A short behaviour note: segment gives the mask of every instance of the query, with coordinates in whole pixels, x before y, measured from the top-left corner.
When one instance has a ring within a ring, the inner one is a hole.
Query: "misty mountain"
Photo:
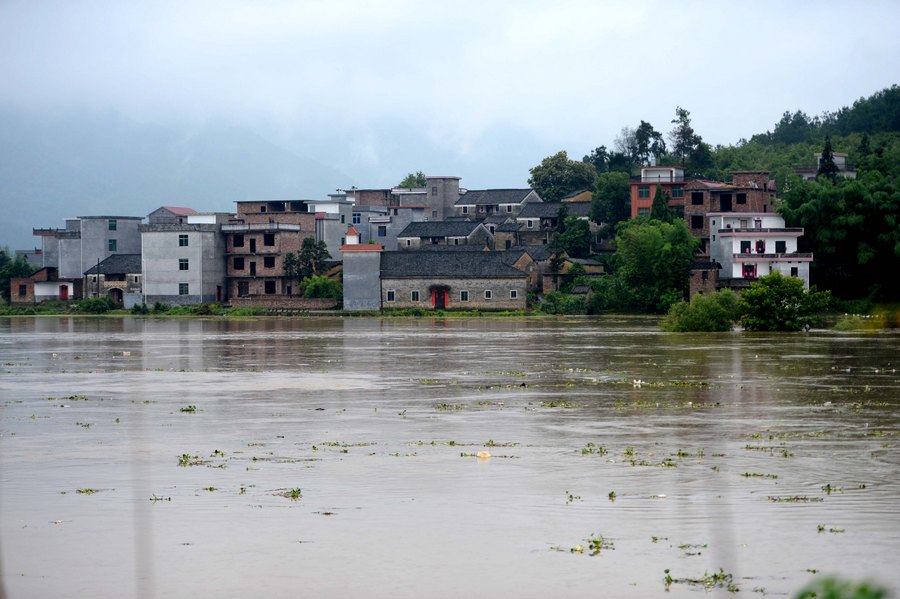
[[[0,221],[0,244],[19,250],[38,245],[31,234],[32,227],[62,227],[65,217],[96,214],[143,216],[161,205],[183,205],[202,211],[234,211],[234,201],[263,198],[324,198],[326,194],[353,182],[346,174],[276,145],[248,130],[218,121],[190,131],[134,121],[114,112],[57,114],[50,116],[0,108],[0,203],[4,214]]]

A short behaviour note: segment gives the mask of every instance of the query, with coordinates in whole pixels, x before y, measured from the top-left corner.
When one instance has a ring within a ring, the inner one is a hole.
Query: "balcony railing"
[[[226,224],[222,225],[222,231],[227,232],[267,231],[278,231],[276,230],[297,232],[301,231],[301,226],[297,224],[276,223],[261,223],[239,224]]]
[[[795,234],[793,233],[803,234],[804,230],[802,227],[769,228],[737,227],[733,227],[731,228],[722,228],[718,229],[718,234],[741,233],[776,233]]]

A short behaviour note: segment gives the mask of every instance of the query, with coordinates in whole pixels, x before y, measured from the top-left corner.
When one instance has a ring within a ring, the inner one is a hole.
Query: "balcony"
[[[773,228],[732,227],[732,228],[717,229],[720,235],[726,235],[734,233],[739,233],[743,234],[752,233],[759,233],[780,234],[793,235],[797,234],[802,235],[805,230],[801,227]]]
[[[222,231],[226,233],[242,233],[252,231],[278,231],[301,232],[301,226],[297,224],[275,223],[230,224],[226,224],[222,225]]]
[[[771,261],[810,261],[814,258],[812,253],[803,253],[799,252],[787,253],[760,253],[747,252],[743,253],[736,253],[732,255],[733,262],[748,262]]]

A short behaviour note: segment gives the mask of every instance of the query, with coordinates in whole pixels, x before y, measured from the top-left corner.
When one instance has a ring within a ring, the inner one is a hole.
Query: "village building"
[[[650,214],[657,187],[661,187],[668,198],[668,205],[680,216],[684,204],[685,184],[684,168],[680,166],[646,166],[641,168],[641,176],[630,183],[630,194],[631,217],[646,216]]]
[[[515,218],[527,204],[538,203],[542,201],[537,192],[529,188],[522,189],[502,189],[468,190],[461,194],[455,203],[455,216],[476,220],[482,220],[493,215],[504,215]]]
[[[284,275],[284,256],[288,253],[299,255],[303,239],[316,237],[316,213],[310,210],[310,201],[269,200],[265,201],[237,201],[237,213],[229,222],[221,225],[225,238],[226,274],[227,297],[232,305],[246,305],[287,306],[295,304],[296,281]]]
[[[42,267],[27,278],[10,278],[10,303],[14,305],[33,305],[48,301],[70,301],[82,298],[83,278],[59,279],[57,267]]]
[[[142,302],[142,270],[140,254],[113,254],[85,271],[83,284],[84,296],[88,298],[106,297],[110,299],[116,307],[129,308]]]
[[[189,208],[163,207],[149,214],[147,224],[141,225],[142,299],[144,304],[190,305],[226,301],[225,237],[221,227],[235,215],[228,213],[199,213]]]
[[[481,249],[493,247],[493,237],[482,223],[469,221],[440,221],[434,222],[429,221],[425,222],[413,222],[407,225],[397,236],[399,250],[418,250],[428,246],[473,246]]]
[[[426,215],[430,209],[426,206],[391,206],[379,214],[370,214],[364,223],[357,225],[361,233],[361,240],[380,244],[388,251],[398,250],[398,235],[412,223],[421,223],[427,220]]]
[[[65,279],[81,278],[87,269],[115,254],[139,254],[141,241],[139,227],[143,217],[123,216],[80,216],[76,218],[66,219],[64,229],[44,228],[33,228],[33,234],[41,239],[42,266],[52,266],[58,268],[59,277]]]
[[[857,174],[853,165],[847,163],[847,154],[843,153],[833,153],[833,161],[838,170],[839,176],[850,179],[856,179]],[[805,180],[815,180],[818,175],[819,168],[821,168],[823,159],[821,152],[813,155],[816,167],[806,167],[796,168],[795,172]]]

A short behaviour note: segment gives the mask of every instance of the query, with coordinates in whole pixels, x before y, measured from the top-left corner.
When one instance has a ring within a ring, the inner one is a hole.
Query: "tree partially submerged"
[[[710,295],[695,295],[690,302],[682,301],[678,302],[671,307],[668,314],[661,324],[663,330],[671,332],[726,332],[732,330],[734,322],[738,319],[738,296],[731,290],[722,290]]]
[[[742,292],[737,306],[741,316],[740,323],[747,331],[797,331],[809,328],[818,322],[821,314],[826,308],[830,299],[830,292],[817,292],[814,287],[806,291],[801,279],[793,277],[785,277],[776,271],[752,283],[749,289]]]

